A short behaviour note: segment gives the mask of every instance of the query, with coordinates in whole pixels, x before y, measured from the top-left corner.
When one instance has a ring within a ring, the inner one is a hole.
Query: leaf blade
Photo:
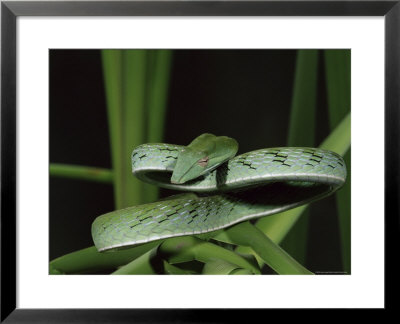
[[[325,50],[325,61],[326,79],[329,114],[330,129],[334,129],[343,117],[350,112],[351,100],[351,50]],[[351,155],[350,150],[344,157],[349,176],[345,184],[336,196],[336,201],[338,212],[343,268],[344,272],[351,273],[351,214],[350,210],[351,198]]]
[[[318,50],[298,50],[292,103],[289,123],[288,146],[315,147],[316,108],[317,88],[318,62]],[[309,223],[309,211],[305,210],[289,232],[287,234],[281,245],[288,253],[301,263],[304,263],[306,258],[308,229]]]

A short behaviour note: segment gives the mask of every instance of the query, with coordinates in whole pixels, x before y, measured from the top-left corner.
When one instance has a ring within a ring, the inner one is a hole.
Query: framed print
[[[2,2],[1,90],[2,186],[1,211],[1,319],[11,323],[23,321],[92,321],[121,322],[138,319],[197,321],[205,316],[194,309],[215,309],[215,320],[226,319],[222,309],[313,308],[388,308],[387,283],[390,277],[384,258],[393,247],[388,242],[396,217],[388,218],[387,213],[398,216],[398,105],[399,5],[397,1],[255,1],[215,1],[35,2],[6,1]]]

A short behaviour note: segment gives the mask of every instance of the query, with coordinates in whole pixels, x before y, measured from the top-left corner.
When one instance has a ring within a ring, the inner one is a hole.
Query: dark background
[[[296,50],[176,50],[173,57],[164,142],[185,145],[200,134],[206,132],[233,137],[239,142],[239,154],[252,150],[269,147],[286,146],[296,60]],[[64,163],[111,168],[111,161],[106,107],[100,51],[94,50],[50,50],[50,163]],[[91,224],[96,217],[114,209],[112,185],[50,177],[50,260],[70,252],[93,245],[90,232]],[[334,196],[312,204],[308,240],[308,252],[305,266],[312,271],[340,271],[342,267],[337,217]],[[316,147],[329,134],[323,56],[320,52],[318,81]],[[162,189],[161,196],[168,195]]]

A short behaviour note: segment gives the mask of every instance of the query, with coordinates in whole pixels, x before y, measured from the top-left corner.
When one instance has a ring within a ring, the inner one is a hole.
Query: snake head
[[[176,184],[182,184],[186,182],[197,178],[212,171],[220,165],[233,157],[237,153],[238,147],[236,140],[225,136],[218,137],[211,134],[202,134],[194,140],[178,154],[177,160],[171,179],[171,183]]]
[[[202,151],[195,151],[189,148],[185,148],[178,156],[177,162],[172,175],[171,179],[171,183],[178,184],[182,184],[190,180],[192,180],[204,174],[209,162],[209,158],[206,152]]]

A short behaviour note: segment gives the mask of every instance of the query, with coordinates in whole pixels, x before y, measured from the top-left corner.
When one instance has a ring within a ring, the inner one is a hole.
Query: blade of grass
[[[162,267],[161,261],[172,265],[191,261],[195,260],[206,263],[218,259],[235,264],[240,268],[247,269],[253,273],[260,273],[258,267],[246,259],[233,252],[211,243],[203,241],[194,237],[188,236],[166,239],[160,246],[142,255],[138,258],[123,266],[112,274],[148,274],[157,273],[156,268]]]
[[[350,111],[351,99],[351,54],[350,50],[325,50],[325,64],[327,92],[329,111],[329,116],[330,128],[334,129],[343,117]],[[345,162],[348,170],[348,179],[343,187],[336,195],[336,200],[338,212],[342,251],[343,270],[349,274],[351,271],[351,219],[350,215],[351,193],[351,157],[349,151],[344,157]]]
[[[289,124],[288,143],[289,146],[303,146],[314,145],[315,131],[315,117],[317,78],[318,54],[318,50],[298,50],[293,95]]]
[[[111,170],[102,168],[73,165],[64,164],[51,163],[49,168],[50,176],[67,178],[78,179],[97,182],[106,183],[113,183],[113,173]]]
[[[240,269],[237,265],[221,260],[212,260],[209,262],[205,263],[202,274],[215,275],[227,275],[231,273],[231,272],[235,270]]]
[[[165,118],[169,85],[172,51],[168,50],[148,50],[147,53],[148,58],[147,73],[147,92],[146,102],[147,126],[146,143],[158,143],[163,142]],[[157,200],[158,196],[159,188],[153,185],[143,184],[143,190],[144,202],[151,202]]]
[[[177,274],[196,274],[196,272],[189,270],[182,269],[176,266],[170,264],[164,260],[164,270],[166,274],[176,275]]]
[[[123,205],[122,196],[124,176],[122,167],[123,157],[122,124],[122,95],[121,91],[122,83],[122,50],[101,50],[103,69],[103,74],[107,106],[108,119],[110,139],[112,166],[114,174],[114,199],[116,208],[121,208]]]
[[[318,50],[299,50],[297,54],[297,59],[293,95],[289,124],[289,129],[287,145],[292,146],[314,147],[315,143],[315,129],[316,111],[317,85],[318,55]],[[306,256],[309,219],[309,211],[305,210],[302,215],[287,234],[281,245],[288,253],[301,263],[304,264]]]
[[[146,130],[145,108],[146,92],[146,50],[102,50],[104,76],[108,110],[113,168],[115,170],[114,177],[114,181],[115,201],[116,209],[138,204],[143,203],[142,190],[143,186],[140,181],[134,178],[131,173],[131,161],[130,156],[133,148],[145,142]]]
[[[122,197],[121,201],[122,205],[117,208],[122,208],[147,202],[143,200],[142,193],[143,185],[139,180],[132,176],[131,165],[131,154],[133,149],[139,145],[145,142],[146,127],[145,110],[146,82],[146,57],[147,55],[145,50],[124,50],[122,54],[122,93],[123,103],[121,127],[123,143],[123,150],[121,167],[122,167],[121,174],[123,178],[121,181],[122,188],[121,193]]]
[[[121,267],[117,270],[112,273],[114,275],[138,274],[155,274],[157,273],[154,267],[153,268],[153,263],[157,254],[157,247],[154,248],[147,252],[142,255],[136,259]]]
[[[167,50],[102,50],[104,76],[108,109],[113,166],[115,170],[115,178],[114,182],[116,207],[118,209],[137,204],[150,202],[156,200],[158,193],[157,187],[145,184],[132,177],[130,156],[133,149],[137,146],[146,142],[161,142],[163,138],[165,113],[171,61],[171,51]]]
[[[254,274],[252,273],[247,269],[236,269],[232,271],[228,274],[233,275],[250,275]]]
[[[275,243],[256,227],[248,222],[243,222],[226,230],[227,235],[231,239],[233,243],[242,246],[247,246],[257,253],[264,262],[279,274],[312,274],[285,251],[277,244]]]
[[[350,74],[351,54],[350,50],[326,50],[324,51],[326,75],[327,95],[329,110],[329,121],[332,129],[338,125],[342,119],[350,110],[351,76]]]
[[[128,249],[110,252],[99,253],[94,246],[67,254],[55,259],[50,262],[50,274],[69,274],[90,273],[98,271],[115,269],[120,266],[126,264],[139,257],[160,243],[158,242],[151,242]]]
[[[344,157],[344,161],[348,167],[348,180],[341,190],[336,195],[337,204],[339,219],[340,232],[341,238],[343,270],[348,274],[352,273],[351,272],[351,149]]]
[[[351,116],[350,111],[341,121],[335,128],[327,138],[321,143],[319,147],[323,149],[330,150],[342,156],[346,154],[350,148],[351,140]]]
[[[168,50],[158,50],[152,52],[154,65],[151,77],[151,83],[149,84],[148,107],[148,117],[147,140],[151,143],[162,142],[164,135],[164,128],[168,93],[172,55],[172,51]]]
[[[163,273],[168,274],[174,275],[191,274],[196,274],[196,272],[189,270],[182,269],[176,266],[170,264],[166,261],[157,258],[157,248],[154,248],[136,259],[125,265],[121,267],[111,274],[117,275],[121,275],[136,274],[134,275],[143,274],[157,274],[157,267],[160,272],[163,268]]]
[[[260,271],[257,265],[235,253],[212,243],[203,241],[197,238],[190,236],[186,236],[184,237],[172,238],[165,241],[160,246],[159,250],[160,256],[171,264],[186,262],[196,260],[205,263],[218,259],[234,264],[241,268],[247,269],[259,275]]]

